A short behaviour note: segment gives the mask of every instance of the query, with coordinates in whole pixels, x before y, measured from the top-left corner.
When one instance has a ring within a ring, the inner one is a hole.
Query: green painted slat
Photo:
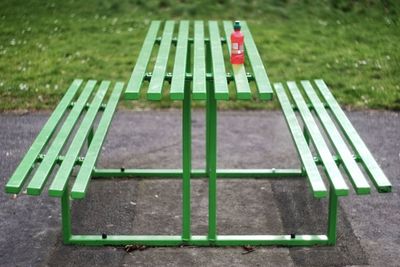
[[[335,191],[336,195],[347,195],[349,190],[345,182],[343,177],[338,168],[320,131],[310,111],[297,86],[295,82],[287,82],[288,87],[291,94],[299,110],[301,116],[313,142],[318,153],[323,163],[329,179]]]
[[[27,193],[30,195],[39,195],[41,192],[47,180],[49,175],[55,164],[60,152],[71,133],[83,110],[87,101],[90,96],[92,91],[96,84],[96,81],[92,80],[89,80],[74,106],[66,119],[62,127],[56,136],[45,156],[31,180],[27,188]]]
[[[103,143],[106,136],[117,106],[123,87],[123,83],[119,82],[116,84],[101,118],[96,131],[94,135],[91,143],[86,154],[85,159],[80,169],[73,186],[71,192],[72,198],[79,199],[85,196],[87,187],[94,167],[101,149]]]
[[[20,192],[23,185],[27,177],[32,169],[35,162],[40,152],[41,152],[52,136],[58,124],[69,105],[82,83],[82,80],[76,80],[73,81],[73,82],[56,108],[47,121],[26,154],[6,185],[5,189],[7,193],[12,193],[16,194]]]
[[[245,50],[248,58],[252,67],[253,72],[259,93],[260,99],[264,100],[268,100],[272,99],[273,91],[266,71],[258,51],[256,45],[245,21],[241,22],[242,27],[241,31],[243,32],[244,36]]]
[[[49,195],[61,197],[66,187],[67,182],[74,167],[76,159],[78,156],[91,128],[94,121],[104,98],[109,87],[110,83],[109,81],[103,81],[100,85],[99,89],[90,105],[89,109],[86,114],[79,128],[57,173],[49,189]]]
[[[316,112],[316,113],[322,124],[331,142],[334,146],[338,153],[343,163],[343,165],[354,187],[357,194],[366,194],[370,193],[370,187],[368,183],[363,174],[359,168],[355,160],[341,136],[334,123],[325,108],[323,104],[318,97],[309,81],[301,81],[301,83]]]
[[[186,70],[186,65],[188,45],[189,23],[188,21],[181,21],[179,27],[178,39],[176,49],[174,65],[173,74],[171,83],[170,94],[171,99],[176,100],[184,100],[184,93]]]
[[[225,67],[222,47],[221,44],[221,39],[219,31],[217,21],[209,21],[210,43],[211,49],[212,65],[214,86],[215,94],[215,98],[218,100],[229,100],[229,92],[227,82]]]
[[[282,108],[283,113],[287,123],[292,137],[301,161],[305,169],[314,197],[325,197],[327,194],[327,190],[324,183],[322,178],[314,161],[314,159],[307,143],[302,132],[302,130],[298,122],[295,114],[293,110],[292,111],[292,106],[285,92],[283,85],[280,83],[274,83],[275,92]]]
[[[235,82],[237,94],[237,98],[240,99],[246,100],[251,99],[252,96],[244,64],[231,64],[233,72],[233,75]],[[225,21],[223,22],[225,34],[227,42],[227,46],[229,51],[229,54],[231,54],[231,48],[229,40],[230,40],[230,36],[233,30],[233,25],[231,21]]]
[[[203,21],[195,21],[194,26],[194,58],[193,81],[193,99],[200,100],[206,100],[207,96],[206,89],[206,63],[205,52],[204,29],[204,25]]]
[[[327,103],[333,114],[349,142],[361,158],[362,163],[367,172],[375,186],[379,192],[391,192],[392,186],[390,182],[374,158],[346,115],[332,94],[323,80],[314,80],[320,92],[324,99]]]
[[[158,54],[152,75],[147,93],[147,98],[150,100],[160,100],[162,97],[162,92],[165,75],[166,70],[167,66],[172,39],[175,21],[167,21],[165,24],[164,30],[158,53]]]
[[[160,25],[160,21],[153,21],[151,24],[145,39],[141,50],[137,59],[136,64],[133,70],[129,81],[124,95],[126,100],[133,100],[138,99],[140,94],[139,91],[141,87],[145,73],[155,42]]]

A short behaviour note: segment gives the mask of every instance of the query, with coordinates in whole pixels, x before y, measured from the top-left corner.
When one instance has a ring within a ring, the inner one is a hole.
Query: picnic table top
[[[233,30],[233,23],[229,21],[223,21],[221,26],[217,21],[196,21],[192,22],[186,21],[177,22],[169,20],[165,22],[152,21],[135,65],[124,95],[127,100],[135,100],[143,96],[150,100],[160,100],[165,97],[175,100],[183,100],[185,87],[191,89],[192,99],[197,100],[205,100],[207,96],[207,87],[214,90],[216,100],[227,100],[232,99],[249,100],[258,98],[262,100],[271,100],[273,92],[269,79],[257,48],[246,22],[242,21],[242,31],[245,37],[245,49],[246,53],[245,64],[233,65],[229,62],[230,48],[229,41],[230,35]],[[163,23],[162,36],[158,34]],[[220,25],[224,30],[221,36]],[[180,29],[175,28],[178,23]],[[148,85],[143,81],[149,81]]]

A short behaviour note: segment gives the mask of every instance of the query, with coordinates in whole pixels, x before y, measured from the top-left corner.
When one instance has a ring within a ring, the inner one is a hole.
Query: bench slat
[[[206,92],[206,62],[205,53],[204,30],[204,25],[203,21],[195,21],[194,26],[194,58],[193,81],[193,86],[192,84],[193,92],[193,99],[200,100],[206,100],[207,95]]]
[[[66,187],[67,182],[74,167],[76,158],[77,158],[92,126],[100,107],[109,87],[110,83],[109,81],[103,81],[100,85],[99,89],[90,105],[89,109],[81,124],[79,129],[76,134],[60,167],[49,189],[49,195],[61,197]]]
[[[217,22],[215,21],[209,21],[210,43],[211,48],[212,64],[213,76],[215,95],[216,100],[229,100],[229,92],[228,88],[224,61],[223,52],[221,44],[221,40]]]
[[[176,100],[184,100],[184,93],[186,70],[186,66],[188,50],[188,43],[189,25],[189,21],[181,21],[180,23],[177,43],[175,57],[173,73],[171,84],[170,95],[171,99]]]
[[[231,64],[233,72],[233,75],[235,82],[237,94],[237,98],[246,100],[251,99],[252,96],[250,88],[245,69],[244,64]],[[227,45],[229,52],[231,55],[230,36],[233,30],[233,25],[231,21],[225,21],[223,22],[225,34],[227,42]]]
[[[152,75],[147,93],[147,98],[150,100],[160,100],[162,97],[162,92],[165,75],[166,70],[168,61],[170,48],[171,46],[174,27],[175,21],[166,21],[162,38],[159,49],[158,54]]]
[[[344,141],[341,136],[334,123],[320,100],[309,81],[302,81],[301,83],[305,91],[313,106],[315,111],[332,143],[340,156],[343,163],[345,169],[354,187],[357,194],[366,194],[370,193],[370,187],[368,183]]]
[[[323,80],[314,80],[320,92],[324,99],[327,103],[333,114],[349,142],[360,157],[363,165],[375,186],[379,192],[391,192],[392,185],[374,158],[346,115],[339,105]]]
[[[56,108],[47,121],[26,154],[6,185],[5,189],[7,193],[12,193],[16,194],[20,192],[23,185],[33,166],[36,161],[39,154],[43,149],[46,145],[52,136],[58,124],[82,83],[82,80],[77,80],[72,81],[73,82]]]
[[[71,192],[71,197],[77,199],[83,198],[85,196],[88,184],[93,170],[103,143],[106,136],[117,106],[123,87],[123,83],[119,82],[116,84],[101,118],[91,143],[86,154],[85,159],[80,169],[73,186]]]
[[[320,198],[321,197],[325,197],[327,194],[327,190],[324,183],[322,178],[314,161],[314,159],[307,143],[304,137],[300,126],[298,122],[295,114],[293,110],[290,102],[281,83],[275,83],[274,88],[283,112],[290,131],[299,156],[307,174],[308,180],[312,189],[314,197]]]
[[[144,76],[155,42],[160,25],[160,21],[153,21],[151,24],[147,34],[133,70],[128,84],[125,93],[125,99],[132,100],[138,99],[140,94],[139,93]]]
[[[41,192],[48,178],[49,173],[51,172],[55,164],[60,152],[71,133],[83,110],[87,101],[90,96],[92,91],[96,84],[96,81],[90,79],[85,86],[83,91],[65,121],[62,127],[55,138],[33,177],[28,185],[27,190],[28,195],[39,195]]]
[[[295,82],[287,82],[288,87],[291,94],[299,110],[301,116],[313,142],[318,153],[323,163],[329,179],[335,191],[336,195],[347,195],[349,190],[349,189],[345,182],[343,177],[338,168],[320,131],[311,113],[298,88]]]
[[[245,21],[241,22],[242,27],[242,31],[244,35],[245,51],[252,67],[259,94],[260,99],[264,100],[268,100],[272,99],[272,94],[273,94],[271,85],[264,66],[258,51],[256,45]]]

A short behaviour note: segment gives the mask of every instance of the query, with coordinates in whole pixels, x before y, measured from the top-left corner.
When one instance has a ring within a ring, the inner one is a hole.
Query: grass
[[[367,108],[400,110],[400,36],[399,25],[400,5],[398,1],[335,1],[253,0],[244,2],[229,0],[210,1],[142,0],[30,1],[12,0],[0,2],[0,111],[28,109],[51,109],[55,106],[74,78],[88,78],[128,81],[151,19],[218,19],[240,19],[247,20],[267,69],[271,82],[319,78],[323,78],[330,86],[340,103],[355,108]],[[276,102],[268,105],[256,102],[230,101],[221,104],[221,108],[248,109],[276,107]],[[169,107],[178,105],[165,99],[160,102],[152,102],[150,107]],[[125,102],[124,107],[145,107],[149,103],[134,104]]]

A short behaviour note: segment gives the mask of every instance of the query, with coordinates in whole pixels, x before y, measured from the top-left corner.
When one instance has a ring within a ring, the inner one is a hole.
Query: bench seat
[[[301,81],[299,87],[297,82],[290,81],[286,83],[289,95],[283,83],[274,83],[274,89],[290,131],[304,169],[308,177],[309,183],[315,197],[324,197],[327,193],[325,185],[316,165],[321,165],[327,176],[331,187],[338,196],[348,195],[349,191],[349,185],[352,185],[357,194],[369,194],[371,190],[366,175],[380,193],[391,192],[391,184],[349,120],[335,99],[323,80],[315,80],[314,84],[309,81]],[[314,157],[311,152],[309,144],[310,139],[318,156]],[[324,130],[334,151],[331,151],[323,135]],[[343,177],[342,167],[348,179]],[[295,113],[299,112],[299,120]],[[303,125],[304,132],[300,126]],[[319,128],[320,123],[323,129]],[[365,172],[360,169],[364,168]]]
[[[61,197],[66,189],[68,181],[75,166],[81,165],[73,188],[75,193],[79,196],[85,192],[102,145],[109,127],[123,88],[123,83],[117,82],[112,90],[108,90],[111,83],[103,80],[98,86],[98,81],[90,80],[85,83],[78,79],[73,82],[56,108],[42,129],[6,185],[6,192],[18,194],[27,183],[27,195],[40,195],[48,181],[49,177],[53,177],[48,191],[50,196]],[[86,139],[88,147],[85,156],[83,149]],[[52,176],[53,168],[59,164],[57,172]],[[108,101],[104,102],[108,91],[111,91]],[[96,118],[99,119],[98,127],[94,130]]]

